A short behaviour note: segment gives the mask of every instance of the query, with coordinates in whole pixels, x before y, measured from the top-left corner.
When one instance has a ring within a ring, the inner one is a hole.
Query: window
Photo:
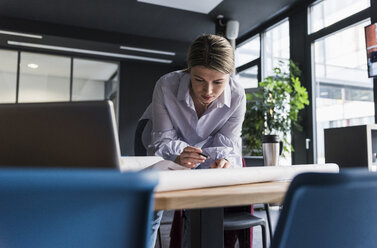
[[[258,66],[254,66],[242,71],[236,75],[236,81],[240,84],[246,89],[257,88],[258,86]]]
[[[319,30],[337,22],[360,11],[369,7],[371,0],[326,0],[320,1],[315,3],[309,7],[309,33],[313,33]]]
[[[46,102],[65,101],[69,101],[70,97],[70,67],[71,59],[68,57],[25,52],[21,52],[20,71],[19,94],[19,102]]]
[[[0,103],[16,103],[16,95],[17,75],[17,70],[18,52],[5,50],[0,50]]]
[[[263,34],[263,66],[262,68],[263,78],[269,76],[273,74],[273,68],[279,65],[279,61],[288,62],[290,56],[289,39],[289,23],[288,19],[286,19],[274,26]]]
[[[247,63],[259,58],[260,56],[260,39],[259,35],[256,35],[244,43],[236,49],[235,56],[235,60],[236,68],[246,64]]]
[[[318,40],[313,43],[314,73],[313,77],[315,86],[316,111],[317,163],[324,163],[324,128],[337,127],[374,123],[373,80],[368,78],[364,28],[366,25],[370,24],[370,20],[365,20]]]
[[[282,61],[286,68],[282,68],[284,71],[288,71],[289,60],[290,56],[289,33],[289,19],[285,19],[264,32],[262,38],[263,46],[263,50],[262,59],[263,63],[262,72],[263,78],[273,75],[273,69],[280,65]],[[286,152],[280,160],[280,164],[285,165],[291,164],[291,154]],[[290,135],[288,135],[287,140],[291,141]]]

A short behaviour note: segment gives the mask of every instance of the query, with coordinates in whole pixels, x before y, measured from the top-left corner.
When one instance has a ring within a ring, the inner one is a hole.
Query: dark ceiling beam
[[[263,32],[270,27],[288,17],[297,11],[301,11],[302,8],[308,6],[312,3],[316,1],[314,0],[304,0],[300,2],[299,2],[280,10],[279,12],[275,13],[272,17],[267,19],[267,21],[256,25],[255,27],[251,28],[249,32],[246,33],[240,37],[236,40],[236,45],[239,45],[243,43],[254,36]]]
[[[112,52],[127,53],[131,52],[119,51],[119,45],[135,47],[175,52],[176,56],[169,58],[175,61],[172,63],[179,65],[184,64],[185,60],[186,52],[190,44],[185,42],[173,40],[146,37],[129,34],[105,31],[58,24],[5,17],[0,17],[0,29],[3,30],[27,33],[44,35],[44,39],[40,43],[59,45],[63,40],[71,39],[71,45],[84,46],[81,44],[91,44],[90,47],[84,47],[87,49],[101,49],[101,43],[106,47],[113,46]],[[90,43],[85,43],[86,40]]]

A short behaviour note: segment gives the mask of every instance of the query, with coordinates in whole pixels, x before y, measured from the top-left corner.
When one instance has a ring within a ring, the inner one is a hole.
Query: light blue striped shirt
[[[165,159],[174,161],[178,155],[180,155],[184,148],[188,146],[200,147],[209,157],[205,162],[198,166],[198,168],[209,168],[210,164],[216,159],[226,158],[230,162],[233,167],[242,167],[241,131],[246,109],[246,99],[244,89],[231,78],[224,91],[218,98],[213,101],[203,115],[198,119],[194,104],[189,92],[190,80],[190,74],[182,71],[175,71],[162,76],[157,82],[154,90],[152,103],[143,115],[142,119],[150,119],[153,121],[144,130],[143,137],[143,141],[148,149],[148,155],[155,155],[163,157]]]

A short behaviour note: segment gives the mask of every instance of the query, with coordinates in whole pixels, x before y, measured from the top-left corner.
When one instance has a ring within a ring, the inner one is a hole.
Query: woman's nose
[[[212,93],[213,87],[211,83],[206,83],[204,86],[204,91],[207,93]]]

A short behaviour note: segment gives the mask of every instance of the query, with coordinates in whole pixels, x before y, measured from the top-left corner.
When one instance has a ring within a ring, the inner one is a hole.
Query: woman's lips
[[[207,101],[212,99],[214,97],[210,96],[202,96],[203,99]]]

